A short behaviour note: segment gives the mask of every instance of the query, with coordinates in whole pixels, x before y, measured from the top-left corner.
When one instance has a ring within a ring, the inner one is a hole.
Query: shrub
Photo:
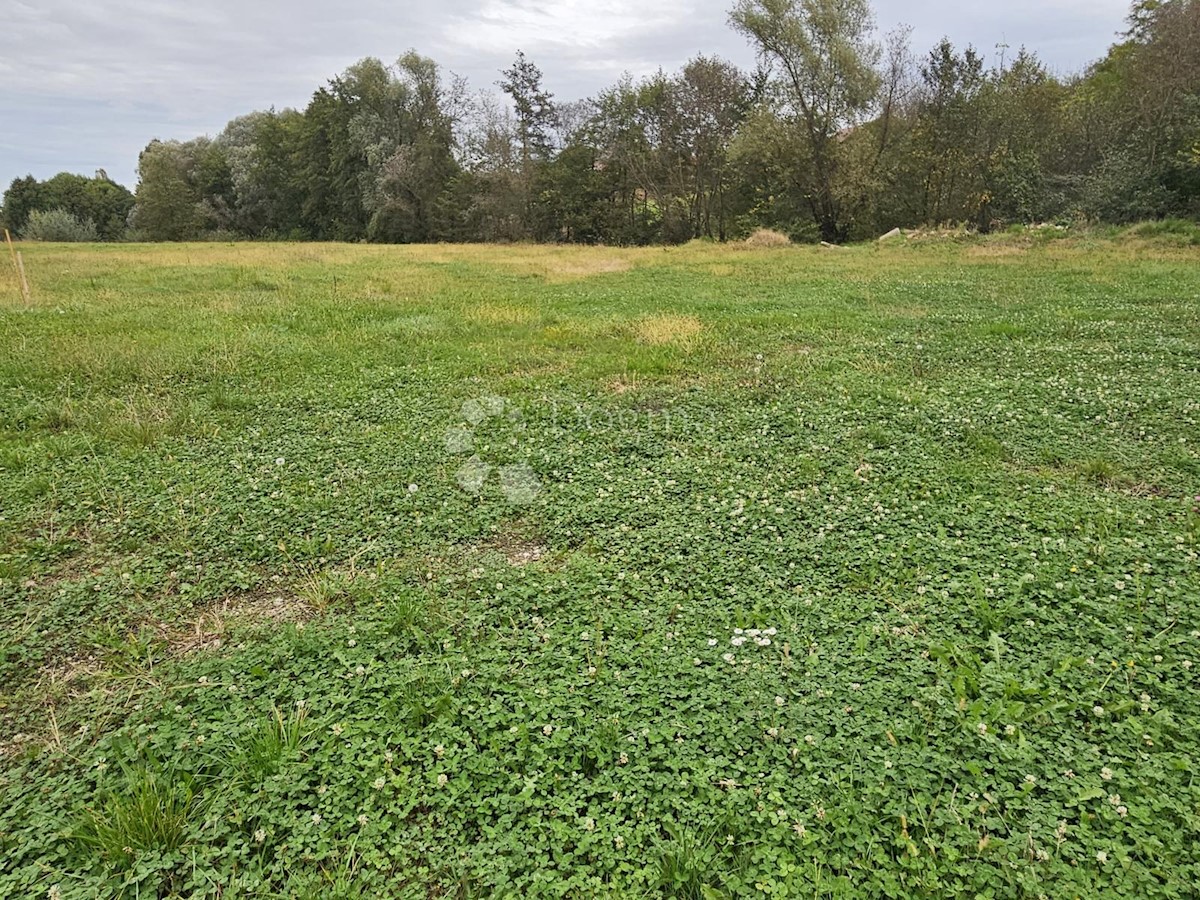
[[[1138,225],[1130,230],[1133,235],[1146,239],[1165,239],[1170,242],[1184,244],[1200,245],[1200,225],[1183,219],[1169,219],[1147,222]]]
[[[35,211],[30,214],[22,235],[25,240],[55,242],[93,242],[98,240],[98,230],[92,219],[80,219],[64,209],[58,208],[46,211]]]
[[[746,246],[754,248],[773,248],[791,245],[791,241],[788,236],[780,232],[761,228],[756,230],[747,237],[745,241]]]

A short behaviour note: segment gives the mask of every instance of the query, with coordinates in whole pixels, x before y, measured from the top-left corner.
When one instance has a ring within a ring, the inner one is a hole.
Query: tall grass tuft
[[[97,850],[116,869],[128,869],[142,852],[166,854],[181,850],[188,844],[196,822],[203,817],[196,779],[191,774],[143,762],[125,767],[119,788],[110,788],[102,797],[98,808],[89,810],[77,832],[78,839],[84,844]]]

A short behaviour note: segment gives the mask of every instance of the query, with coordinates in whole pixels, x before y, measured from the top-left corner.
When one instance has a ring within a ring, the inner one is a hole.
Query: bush
[[[769,229],[759,228],[752,233],[745,239],[745,245],[754,248],[773,248],[791,245],[791,239],[786,235],[780,232]]]
[[[98,230],[92,219],[80,219],[62,208],[45,211],[35,211],[30,214],[22,235],[24,239],[34,241],[61,242],[94,242],[98,240]]]
[[[1161,182],[1159,175],[1147,161],[1133,155],[1115,154],[1098,166],[1084,182],[1081,200],[1082,210],[1087,216],[1101,221],[1121,224],[1161,218],[1176,205],[1176,198]]]
[[[1146,239],[1165,239],[1169,242],[1183,244],[1200,245],[1200,225],[1183,219],[1170,219],[1141,223],[1131,229],[1131,233],[1138,237]]]

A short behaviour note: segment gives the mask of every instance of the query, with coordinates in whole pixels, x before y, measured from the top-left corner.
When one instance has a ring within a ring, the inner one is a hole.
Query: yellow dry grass
[[[490,325],[519,325],[528,323],[534,320],[536,314],[529,308],[521,305],[505,303],[493,303],[489,302],[475,305],[468,308],[465,315],[468,320],[479,324]]]
[[[663,346],[690,347],[696,340],[704,329],[698,317],[689,315],[660,314],[642,319],[635,323],[635,331],[637,339],[642,342],[654,346]]]
[[[788,236],[780,232],[768,229],[758,229],[748,236],[744,243],[747,247],[759,249],[790,246],[791,241]]]

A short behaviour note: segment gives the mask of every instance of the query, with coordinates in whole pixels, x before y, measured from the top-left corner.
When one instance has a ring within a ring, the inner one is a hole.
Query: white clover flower
[[[707,644],[710,647],[714,647],[718,645],[718,641],[715,639],[708,639]]]
[[[444,773],[438,775],[437,781],[438,787],[444,787],[448,782],[448,776]]]
[[[1105,851],[1101,850],[1096,853],[1096,858],[1099,863],[1103,865],[1108,862],[1108,856]]]
[[[1100,776],[1103,781],[1110,781],[1113,779],[1114,775],[1113,771],[1108,766],[1101,768]]]
[[[1103,706],[1095,705],[1092,710],[1095,716],[1099,717],[1103,717],[1105,714],[1105,710]]]
[[[1024,779],[1025,783],[1032,785],[1036,785],[1037,781],[1035,776],[1031,774],[1027,774]]]
[[[746,642],[746,637],[735,637],[731,639],[732,646],[737,647],[743,646]]]
[[[311,816],[311,821],[313,825],[317,825],[321,823],[322,817],[320,813],[313,813]]]
[[[804,740],[806,744],[810,746],[814,746],[817,742],[815,736],[808,734],[810,735],[805,735]]]
[[[792,827],[796,834],[800,837],[804,837],[807,833],[805,826],[801,823],[795,823]]]
[[[1124,818],[1128,815],[1128,811],[1127,806],[1121,805],[1116,808],[1117,813],[1120,818]]]
[[[618,759],[618,764],[622,766],[628,764],[629,760],[627,753],[621,753]]]
[[[332,733],[336,736],[341,736],[344,732],[345,728],[342,723],[335,723],[331,729]]]
[[[554,728],[552,725],[548,724],[543,726],[542,731],[544,735],[549,736],[553,734]]]
[[[357,641],[354,639],[350,639],[346,642],[348,647],[353,648],[357,646]]]
[[[411,495],[417,493],[419,489],[418,485],[414,483],[410,483],[408,486],[408,491]]]
[[[976,727],[979,734],[982,735],[986,735],[988,731],[988,727],[986,723],[980,722]]]
[[[285,457],[277,457],[274,463],[278,466],[283,466],[285,463]]]
[[[585,821],[584,826],[585,830],[589,832],[593,832],[596,828],[596,824],[594,818],[588,817]]]
[[[776,696],[774,699],[775,705],[778,707],[783,707],[785,704],[785,698],[781,696]]]
[[[728,663],[733,664],[735,661],[735,655],[731,653],[727,653],[722,656],[722,659]]]
[[[386,783],[386,779],[382,776],[375,778],[373,785],[374,789],[379,790],[383,789]]]
[[[1017,730],[1015,724],[1009,724],[1005,726],[1005,733],[1007,736],[1011,736],[1015,735]]]
[[[266,837],[266,833],[264,829],[260,828],[254,832],[254,838],[255,842],[260,844],[264,842]]]
[[[733,633],[736,635],[742,635],[746,632],[741,628],[735,628]]]
[[[617,835],[614,839],[614,845],[617,850],[622,850],[625,846],[625,840],[621,835]]]
[[[385,751],[384,757],[386,762],[390,764],[394,761],[394,756],[393,752],[389,750],[390,751]]]
[[[357,817],[357,821],[360,826],[367,826],[369,819],[365,814],[361,814]]]
[[[440,744],[434,747],[434,752],[435,756],[439,759],[443,757],[445,753],[445,749],[444,745]]]

